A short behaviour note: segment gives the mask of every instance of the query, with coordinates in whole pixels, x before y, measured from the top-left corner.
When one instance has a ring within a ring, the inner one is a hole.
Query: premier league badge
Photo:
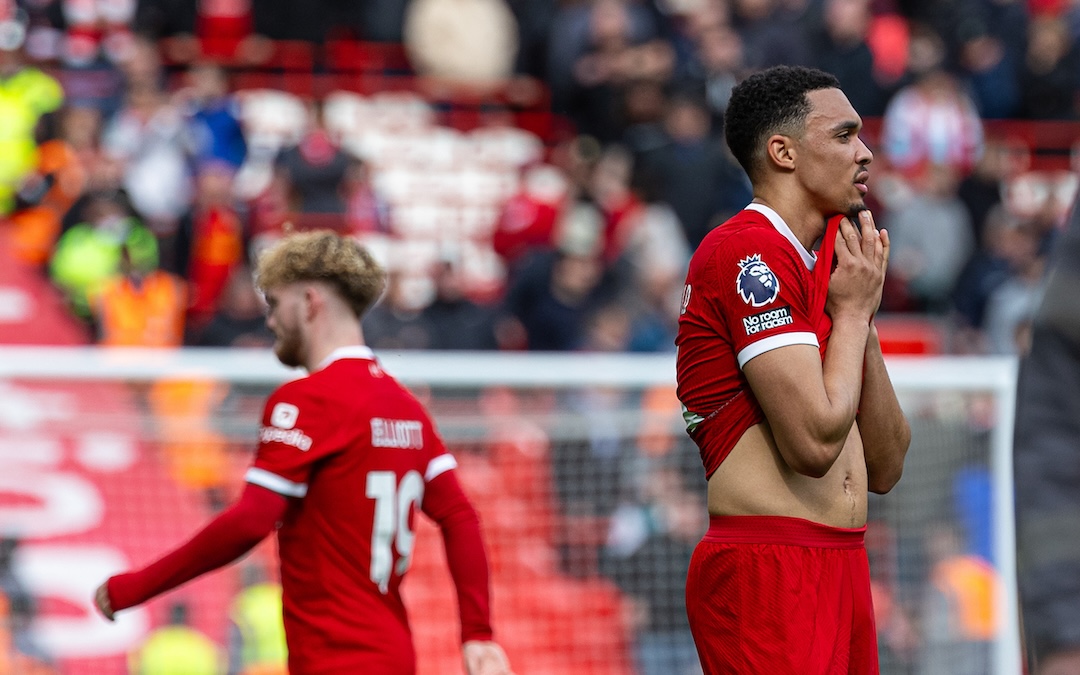
[[[769,304],[777,298],[780,287],[779,280],[773,271],[761,259],[761,254],[754,254],[744,259],[739,262],[740,272],[737,278],[737,289],[744,302],[754,307],[759,307]]]

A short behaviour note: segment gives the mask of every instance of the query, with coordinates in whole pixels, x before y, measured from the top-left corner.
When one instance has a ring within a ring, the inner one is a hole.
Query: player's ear
[[[790,136],[779,134],[774,134],[768,140],[766,144],[766,161],[771,164],[778,167],[789,171],[794,170],[795,156],[796,153],[794,141]]]
[[[305,284],[303,292],[303,297],[304,315],[305,319],[310,321],[324,302],[324,299],[321,295],[321,289],[314,284]]]

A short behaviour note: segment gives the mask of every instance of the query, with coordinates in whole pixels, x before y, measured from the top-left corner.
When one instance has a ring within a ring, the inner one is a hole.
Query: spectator
[[[922,614],[923,634],[926,640],[921,651],[917,671],[918,675],[979,675],[989,672],[991,665],[991,645],[999,623],[998,595],[999,579],[990,562],[974,554],[966,553],[959,535],[953,528],[945,525],[933,529],[927,537],[928,556],[931,562],[930,578],[923,602]]]
[[[36,268],[42,267],[47,261],[61,233],[62,218],[81,195],[87,183],[87,167],[77,147],[66,140],[64,133],[61,137],[44,142],[38,149],[36,170],[25,178],[16,196],[15,210],[11,215],[14,252],[18,258]],[[62,116],[63,128],[66,133],[71,129],[70,119],[79,113],[68,110]]]
[[[636,636],[636,659],[640,675],[688,675],[701,672],[687,617],[683,582],[694,548],[706,529],[705,508],[700,494],[687,488],[677,469],[660,466],[651,470],[643,482],[644,492],[642,504],[622,504],[613,516],[604,553],[604,571],[627,596]]]
[[[971,173],[961,180],[957,192],[969,213],[976,237],[981,241],[989,214],[1002,203],[1003,196],[1007,190],[1009,180],[1026,167],[1029,150],[1023,142],[1000,138],[989,138],[986,144],[985,149]]]
[[[273,336],[266,325],[262,300],[255,289],[250,269],[243,263],[231,269],[219,306],[213,316],[205,326],[189,334],[189,342],[195,346],[221,347],[267,348],[273,343]]]
[[[286,187],[294,210],[305,216],[308,225],[341,226],[338,220],[346,213],[344,189],[350,165],[349,156],[340,148],[327,131],[323,123],[321,102],[313,99],[309,106],[309,117],[310,127],[298,144],[282,150],[275,161],[275,166]]]
[[[552,250],[554,246],[553,240],[556,224],[568,195],[567,179],[556,167],[545,164],[524,167],[519,192],[513,195],[504,203],[492,237],[492,246],[508,268],[508,275],[512,280],[521,261],[533,253]]]
[[[104,130],[102,150],[123,165],[123,185],[134,207],[157,236],[168,237],[174,234],[180,218],[189,207],[192,197],[192,185],[184,135],[184,120],[179,108],[169,102],[153,74],[148,73],[130,82],[126,94],[125,104]]]
[[[1018,76],[1021,91],[1020,98],[1019,116],[1028,119],[1059,119],[1074,120],[1080,118],[1077,100],[1080,95],[1080,81],[1077,74],[1080,70],[1080,50],[1062,18],[1050,16],[1039,16],[1032,20],[1029,27],[1027,52]]]
[[[711,128],[713,136],[722,137],[723,117],[734,86],[744,77],[747,70],[742,39],[734,28],[726,24],[720,24],[708,28],[699,35],[697,55],[701,70],[693,75],[703,83],[706,102],[711,115]]]
[[[999,204],[988,216],[979,247],[961,270],[953,294],[953,302],[958,323],[956,344],[960,351],[968,353],[984,353],[990,350],[984,331],[987,305],[995,290],[1007,281],[1010,275],[1010,257],[1017,242],[1019,223]]]
[[[209,61],[191,66],[186,75],[188,86],[176,92],[175,97],[188,121],[188,132],[193,159],[198,163],[213,161],[226,162],[235,172],[244,163],[247,149],[240,121],[239,103],[229,92],[229,82],[227,72],[220,66]]]
[[[114,199],[100,195],[94,197],[85,209],[88,219],[65,232],[59,240],[50,262],[50,277],[64,294],[75,315],[89,321],[93,299],[108,280],[120,273],[123,251],[127,251],[130,260],[137,267],[149,269],[157,266],[159,258],[157,239],[141,222],[129,216],[123,205]]]
[[[188,624],[188,606],[182,602],[174,602],[169,609],[169,619],[167,624],[152,631],[132,657],[132,675],[187,675],[193,673],[204,675],[224,675],[226,662],[221,648],[206,635]]]
[[[537,254],[525,262],[508,290],[504,306],[507,313],[521,323],[527,340],[528,349],[536,351],[567,351],[579,348],[583,342],[587,323],[591,315],[615,296],[615,275],[606,270],[602,256],[602,219],[596,207],[580,203],[566,214],[559,225],[557,251]]]
[[[625,265],[631,289],[625,295],[631,321],[628,347],[630,351],[669,351],[673,349],[685,273],[690,257],[690,249],[675,211],[667,204],[657,199],[655,180],[641,171],[635,179],[634,190],[643,205],[630,216],[619,264]]]
[[[431,300],[431,291],[429,279],[407,274],[404,270],[394,269],[389,272],[387,287],[380,302],[368,312],[363,321],[365,339],[369,345],[376,349],[398,350],[405,349],[430,349],[435,339],[426,321],[421,316],[423,309]]]
[[[369,234],[389,234],[391,229],[390,204],[375,191],[371,183],[370,171],[366,163],[357,158],[351,158],[345,179],[346,211],[345,222],[346,230],[355,236],[363,236]]]
[[[957,178],[955,166],[932,165],[925,167],[910,200],[893,208],[883,224],[889,230],[892,246],[890,269],[903,283],[912,310],[939,313],[946,311],[957,277],[974,250],[975,242],[972,224],[966,210],[956,194]]]
[[[667,103],[667,97],[664,84],[653,80],[640,80],[628,83],[623,95],[621,117],[625,126],[621,141],[635,158],[663,146],[667,140],[663,130],[663,116]]]
[[[751,70],[759,70],[776,65],[806,65],[810,58],[810,49],[807,39],[807,31],[802,28],[801,23],[805,17],[806,3],[801,0],[783,4],[777,0],[732,0],[732,25],[742,38],[746,64]]]
[[[174,257],[170,270],[190,283],[191,297],[188,306],[188,320],[194,330],[201,328],[216,312],[227,281],[234,267],[243,262],[245,239],[243,224],[232,204],[233,166],[220,161],[209,161],[201,164],[197,172],[195,198],[191,208],[180,221],[172,247]]]
[[[587,187],[589,196],[600,209],[604,221],[602,235],[603,245],[603,258],[609,265],[621,255],[632,233],[631,229],[638,211],[642,208],[642,204],[631,189],[631,180],[633,173],[633,157],[622,146],[610,145],[603,151],[594,167]]]
[[[0,610],[0,637],[6,643],[0,643],[0,672],[24,675],[48,675],[53,672],[48,654],[38,645],[34,637],[33,626],[36,604],[17,567],[20,540],[12,536],[3,536],[0,540]]]
[[[91,297],[98,344],[113,347],[178,347],[183,343],[185,310],[187,306],[187,295],[185,285],[181,279],[152,265],[153,259],[142,257],[135,260],[126,245],[121,247],[118,274],[104,281],[100,289]]]
[[[983,327],[987,337],[989,351],[994,354],[1016,355],[1026,353],[1030,344],[1031,324],[1044,288],[1045,278],[1045,258],[1040,248],[1039,234],[1030,223],[1020,223],[1009,236],[1010,245],[1002,248],[1007,257],[1009,272],[1004,281],[993,289],[987,297]]]
[[[428,348],[438,350],[492,350],[498,348],[495,311],[490,307],[479,304],[468,298],[465,287],[465,272],[461,260],[449,257],[437,264],[434,279],[435,292],[433,301],[421,311],[419,318],[425,325],[431,339]]]
[[[263,61],[268,55],[266,46],[254,33],[253,1],[249,0],[216,3],[193,0],[139,0],[134,25],[137,32],[160,43],[170,61],[187,64],[201,58],[226,59],[235,57],[247,63]]]
[[[999,119],[1012,117],[1016,114],[1020,97],[1020,84],[1017,74],[1022,56],[1021,48],[1007,38],[1007,31],[994,30],[991,26],[984,27],[974,26],[970,35],[963,36],[959,51],[959,60],[971,88],[971,94],[983,119]],[[1011,2],[983,3],[995,9],[1006,8],[1020,10],[1019,3]],[[1021,16],[1008,16],[1007,21],[1022,28],[1027,21],[1022,11],[1016,11]]]
[[[865,116],[878,117],[882,115],[891,92],[881,85],[874,67],[873,55],[866,40],[871,20],[871,5],[863,0],[825,0],[824,19],[821,29],[811,42],[813,58],[816,66],[835,75],[845,91],[849,93],[849,99],[855,109]]]
[[[36,130],[43,117],[59,109],[64,100],[64,92],[56,79],[26,62],[23,47],[24,27],[15,21],[6,21],[4,38],[0,38],[0,99],[4,103],[0,108],[0,128],[4,129],[0,141],[0,215],[8,215],[15,206],[17,192],[25,178],[32,174],[38,163]]]
[[[287,675],[287,648],[282,613],[282,589],[279,583],[269,580],[258,564],[250,563],[241,568],[241,589],[232,602],[230,613],[235,636],[230,645],[230,672],[239,675]]]
[[[222,405],[229,391],[228,383],[209,377],[161,378],[151,384],[147,395],[148,407],[153,415],[156,434],[163,460],[177,484],[205,498],[205,502],[212,512],[219,512],[226,503],[226,483],[230,476],[227,440],[213,425],[215,411]]]
[[[950,167],[962,177],[974,167],[982,152],[983,144],[983,126],[973,101],[963,89],[955,76],[944,68],[944,47],[939,36],[923,32],[912,36],[912,50],[918,55],[912,62],[914,81],[897,92],[886,108],[882,130],[882,144],[887,158],[894,167],[910,175],[916,174],[929,164],[938,164]]]
[[[619,139],[622,128],[617,113],[623,89],[628,83],[644,79],[667,80],[674,66],[674,54],[669,44],[657,38],[657,27],[645,7],[622,0],[599,0],[586,6],[565,7],[556,17],[552,35],[550,75],[554,107],[557,112],[568,114],[575,122],[579,131],[606,142]]]
[[[657,190],[659,198],[673,208],[684,230],[685,237],[693,250],[715,225],[746,205],[752,196],[746,175],[729,157],[721,143],[710,135],[710,115],[701,98],[692,94],[681,93],[672,97],[666,113],[664,126],[668,139],[667,144],[641,158],[641,168],[660,180]]]

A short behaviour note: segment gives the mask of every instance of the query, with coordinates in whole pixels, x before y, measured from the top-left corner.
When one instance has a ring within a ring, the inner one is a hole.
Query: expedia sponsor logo
[[[779,308],[765,311],[743,318],[744,328],[748,336],[780,327],[790,325],[794,322],[791,315],[790,306],[785,306]]]
[[[263,426],[260,430],[260,441],[263,443],[270,443],[274,442],[292,446],[297,448],[302,451],[308,451],[312,445],[313,440],[299,429],[286,429],[270,426]]]
[[[416,420],[400,420],[381,418],[371,418],[371,428],[372,446],[377,447],[403,449],[423,449],[423,424]]]

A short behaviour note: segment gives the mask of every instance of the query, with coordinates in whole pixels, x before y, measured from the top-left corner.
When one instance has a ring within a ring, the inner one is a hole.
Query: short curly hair
[[[812,91],[841,87],[835,76],[817,69],[793,66],[777,66],[752,74],[733,89],[724,118],[725,137],[731,152],[752,180],[760,167],[764,140],[776,133],[793,135],[801,131],[811,107],[805,95]]]
[[[335,288],[359,318],[379,299],[386,285],[386,271],[361,244],[354,239],[328,230],[319,230],[290,234],[259,256],[255,276],[257,288],[264,291],[301,281],[323,281]]]

